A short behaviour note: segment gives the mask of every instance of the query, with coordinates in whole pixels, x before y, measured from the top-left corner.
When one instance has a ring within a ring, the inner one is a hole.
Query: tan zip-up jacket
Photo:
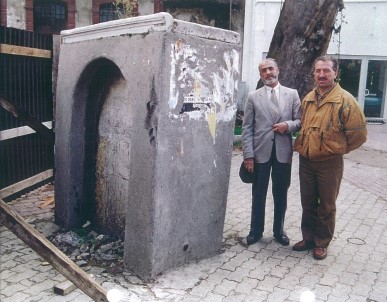
[[[295,142],[294,148],[301,155],[313,161],[325,160],[336,156],[345,154],[361,146],[367,140],[367,133],[365,117],[356,100],[351,94],[337,84],[322,100],[320,106],[317,105],[317,90],[314,90],[304,97],[302,104],[301,130],[298,137]]]

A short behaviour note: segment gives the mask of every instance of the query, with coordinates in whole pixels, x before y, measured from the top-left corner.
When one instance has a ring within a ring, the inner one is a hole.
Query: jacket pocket
[[[340,131],[322,131],[320,134],[320,150],[321,154],[327,155],[332,154],[345,154],[347,149],[347,145],[346,138],[344,133]]]
[[[294,145],[294,149],[296,150],[298,149],[303,145],[304,135],[303,133],[299,133],[298,137],[295,140]]]

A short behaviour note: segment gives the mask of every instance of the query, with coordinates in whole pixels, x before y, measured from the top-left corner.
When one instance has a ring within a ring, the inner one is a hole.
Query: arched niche
[[[71,127],[73,149],[71,161],[73,169],[79,169],[79,179],[83,182],[79,186],[78,191],[81,195],[77,204],[77,212],[82,222],[90,221],[102,233],[123,238],[125,227],[125,202],[128,194],[129,178],[129,159],[132,115],[127,93],[127,83],[118,66],[108,59],[101,58],[90,63],[81,74],[73,94],[74,104]],[[122,162],[122,158],[126,158],[127,162]]]

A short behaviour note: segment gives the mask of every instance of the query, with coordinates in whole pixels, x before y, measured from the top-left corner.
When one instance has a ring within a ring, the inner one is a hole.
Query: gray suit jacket
[[[274,139],[276,146],[276,154],[278,162],[287,163],[291,163],[292,160],[293,148],[291,133],[300,130],[301,124],[301,105],[297,90],[282,86],[279,87],[279,117],[274,117],[272,113],[268,97],[264,87],[254,91],[249,94],[245,105],[242,140],[243,144],[243,153],[244,159],[250,158],[254,158],[256,163],[266,163],[270,158]],[[279,123],[285,121],[288,125],[288,132],[281,134],[273,132],[272,127],[275,123]]]

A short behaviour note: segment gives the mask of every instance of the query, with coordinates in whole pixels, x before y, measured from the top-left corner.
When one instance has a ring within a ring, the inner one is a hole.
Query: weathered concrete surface
[[[226,205],[236,107],[237,82],[239,74],[239,35],[232,32],[175,20],[166,12],[154,15],[115,21],[62,32],[62,41],[59,64],[56,115],[56,222],[68,228],[90,220],[107,233],[125,236],[125,262],[127,268],[145,278],[150,278],[169,268],[213,255],[220,250]]]

